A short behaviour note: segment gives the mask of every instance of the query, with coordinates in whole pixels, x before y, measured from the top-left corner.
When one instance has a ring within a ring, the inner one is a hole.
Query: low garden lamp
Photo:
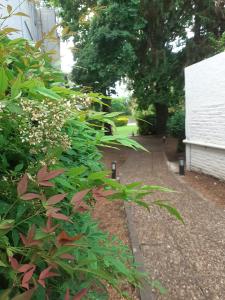
[[[112,179],[116,179],[116,168],[117,164],[116,161],[112,161],[111,167],[112,171]]]
[[[180,157],[182,158],[179,158],[179,175],[184,176],[185,175],[185,171],[184,167],[185,163],[184,158]]]

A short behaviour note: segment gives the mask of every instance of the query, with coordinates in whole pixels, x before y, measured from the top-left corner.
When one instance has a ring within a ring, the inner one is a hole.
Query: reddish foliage
[[[28,264],[20,265],[16,259],[12,257],[10,257],[9,260],[13,269],[19,273],[24,273],[23,278],[22,276],[22,281],[21,286],[27,289],[29,289],[29,282],[32,277],[34,272],[36,268],[37,267],[33,264]]]
[[[54,178],[58,176],[63,173],[64,173],[64,170],[62,169],[50,171],[48,172],[46,164],[44,167],[40,169],[37,175],[37,180],[39,185],[49,187],[54,187],[55,185],[54,183],[47,181]]]
[[[74,207],[75,212],[76,211],[83,212],[88,210],[88,207],[83,204],[82,205],[83,198],[87,195],[90,190],[91,189],[86,189],[84,190],[79,192],[74,195],[71,201],[71,203]]]
[[[61,213],[59,213],[60,209],[61,208],[57,208],[49,206],[48,206],[46,214],[48,217],[52,217],[53,218],[62,220],[67,221],[69,220],[69,217]]]
[[[48,173],[44,178],[44,180],[49,180],[54,178],[64,173],[64,169],[59,169],[57,170],[49,171]]]
[[[22,282],[21,286],[27,289],[29,289],[29,282],[32,277],[34,272],[36,268],[34,265],[30,264],[30,269],[27,269],[29,270],[25,272],[23,278],[22,277]]]
[[[38,281],[40,285],[41,285],[45,288],[46,287],[45,283],[45,279],[52,277],[58,276],[60,275],[54,272],[50,272],[50,271],[52,268],[52,266],[49,267],[45,269],[40,273]]]
[[[40,195],[38,194],[32,193],[28,193],[23,195],[20,197],[24,200],[28,200],[39,199],[40,197]]]
[[[75,259],[73,255],[65,253],[66,254],[62,254],[60,257],[60,258],[70,260],[74,260]]]
[[[42,228],[43,232],[47,233],[51,233],[55,231],[55,230],[59,225],[52,226],[51,220],[51,216],[50,218],[49,216],[47,222],[46,227],[44,227]]]
[[[39,183],[47,181],[56,177],[62,174],[63,172],[64,174],[64,170],[62,169],[50,171],[48,172],[46,164],[44,167],[40,169],[37,175],[37,179]]]
[[[20,236],[22,241],[25,246],[33,246],[40,245],[41,243],[41,241],[35,240],[34,239],[35,234],[36,230],[35,225],[32,225],[28,232],[28,234],[26,238],[24,235],[20,233]]]
[[[53,187],[56,185],[54,183],[47,181],[43,181],[39,182],[39,185],[49,187]]]
[[[81,291],[72,298],[72,300],[82,300],[82,299],[87,293],[87,289],[82,289]],[[70,293],[69,289],[67,289],[64,300],[70,300]]]
[[[28,182],[28,178],[27,174],[24,174],[24,175],[19,182],[17,186],[17,192],[19,196],[20,196],[26,193],[27,189]]]
[[[45,177],[48,173],[46,164],[45,166],[40,169],[37,174],[37,178],[38,182],[43,181]]]
[[[57,241],[60,246],[65,245],[75,245],[70,242],[73,242],[79,240],[84,235],[80,234],[73,237],[71,237],[64,231],[62,231],[57,237]]]
[[[20,265],[19,264],[17,260],[13,257],[9,257],[9,261],[13,269],[17,271]]]
[[[58,194],[53,196],[48,199],[47,204],[49,205],[53,205],[58,203],[63,200],[66,196],[68,194],[64,193],[66,194]]]

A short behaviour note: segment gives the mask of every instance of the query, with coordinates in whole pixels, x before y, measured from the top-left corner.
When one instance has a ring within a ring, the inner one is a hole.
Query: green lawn
[[[138,129],[137,125],[128,125],[130,126],[125,126],[117,127],[116,130],[115,134],[118,134],[125,137],[132,136],[133,131],[135,135],[137,135],[137,131]]]

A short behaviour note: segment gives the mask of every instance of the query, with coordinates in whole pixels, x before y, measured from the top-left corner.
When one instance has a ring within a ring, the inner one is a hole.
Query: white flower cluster
[[[67,100],[68,101],[55,101],[47,99],[40,102],[36,101],[32,101],[27,99],[21,99],[21,105],[24,113],[21,117],[19,128],[21,140],[24,142],[28,143],[31,147],[32,152],[37,152],[37,150],[44,152],[46,152],[51,148],[58,147],[62,147],[65,151],[71,146],[71,142],[67,134],[62,131],[63,127],[65,123],[71,115],[71,102]]]

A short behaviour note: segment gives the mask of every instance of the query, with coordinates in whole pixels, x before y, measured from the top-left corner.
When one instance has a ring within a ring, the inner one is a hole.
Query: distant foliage
[[[177,111],[170,117],[167,124],[167,128],[169,135],[173,136],[174,137],[180,139],[178,140],[183,140],[185,137],[185,112],[183,111]]]
[[[120,116],[115,119],[115,124],[117,127],[126,126],[128,123],[129,118],[126,116]]]
[[[144,115],[140,114],[139,113],[137,120],[138,128],[138,132],[141,136],[142,135],[156,134],[157,130],[156,123],[156,116],[151,114]]]
[[[128,98],[112,98],[111,104],[111,108],[112,112],[121,112],[126,115],[130,115],[131,114],[130,101]]]

